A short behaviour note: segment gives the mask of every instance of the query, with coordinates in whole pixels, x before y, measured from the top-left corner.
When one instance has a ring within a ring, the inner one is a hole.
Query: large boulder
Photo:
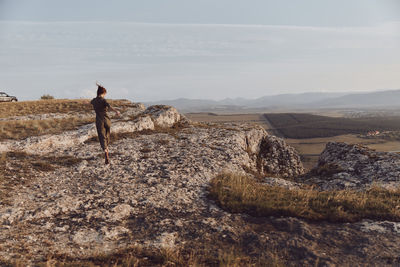
[[[111,132],[115,132],[136,132],[144,130],[154,130],[155,126],[153,122],[149,116],[141,116],[132,121],[124,122],[117,122],[112,124]]]
[[[295,149],[287,144],[283,139],[268,134],[265,129],[259,126],[246,124],[222,124],[212,126],[210,127],[223,128],[235,133],[230,139],[226,138],[221,138],[231,147],[236,147],[239,149],[238,154],[245,152],[247,152],[248,158],[242,160],[247,169],[259,176],[269,177],[292,178],[304,174],[304,169],[299,155]],[[209,141],[214,141],[212,137]]]
[[[146,108],[145,108],[144,104],[140,103],[136,103],[128,102],[128,107],[123,110],[123,112],[121,112],[121,115],[122,119],[127,120],[131,119],[131,118],[135,117],[144,112]]]
[[[400,185],[400,155],[395,153],[383,152],[379,152],[357,144],[350,144],[335,142],[329,142],[326,146],[325,150],[321,153],[317,166],[307,175],[306,180],[311,183],[319,185],[323,189],[345,189],[349,188],[356,189],[365,189],[375,185],[381,186],[387,188],[394,188]]]
[[[303,174],[304,170],[300,157],[297,152],[293,147],[287,145],[284,140],[275,136],[269,135],[265,135],[261,141],[258,154],[258,159],[257,164],[259,169],[262,174],[271,176],[272,175],[278,175],[285,178],[290,177],[294,177]]]
[[[181,114],[173,107],[165,105],[155,105],[149,107],[145,110],[143,114],[146,115],[150,116],[154,123],[156,127],[162,127],[160,128],[170,127],[172,126],[181,120]]]

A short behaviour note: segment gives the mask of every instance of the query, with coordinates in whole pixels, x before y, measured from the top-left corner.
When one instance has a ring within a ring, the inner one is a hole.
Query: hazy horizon
[[[124,0],[112,5],[105,1],[86,1],[12,0],[0,0],[0,90],[15,95],[21,99],[37,99],[44,94],[51,94],[58,98],[93,97],[96,89],[95,82],[99,81],[109,90],[109,98],[125,98],[137,101],[151,101],[181,98],[199,99],[256,98],[268,95],[309,92],[364,92],[399,88],[400,80],[397,73],[400,66],[400,4],[393,0],[371,1],[327,1],[323,4],[313,0],[304,1],[301,5],[288,1],[255,1],[250,4],[246,2],[221,0],[217,3],[207,0],[201,2],[174,0],[146,2]]]

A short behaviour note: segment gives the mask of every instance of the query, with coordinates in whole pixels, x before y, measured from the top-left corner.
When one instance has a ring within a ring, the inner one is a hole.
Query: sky
[[[149,0],[145,1],[127,0],[68,0],[0,0],[0,91],[5,91],[24,100],[37,99],[44,94],[51,94],[58,98],[73,98],[92,97],[96,89],[95,82],[99,81],[108,89],[110,98],[125,98],[137,101],[150,101],[179,98],[198,98],[217,99],[241,97],[252,98],[283,93],[368,91],[400,88],[400,62],[400,0],[305,0],[301,1],[293,0],[213,0]]]

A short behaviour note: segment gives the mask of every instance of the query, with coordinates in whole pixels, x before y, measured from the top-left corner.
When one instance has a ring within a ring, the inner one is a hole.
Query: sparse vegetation
[[[246,266],[257,266],[276,267],[285,266],[284,261],[275,253],[266,253],[260,257],[246,255],[234,247],[223,249],[218,249],[212,244],[201,244],[199,250],[195,251],[188,249],[166,249],[158,249],[144,248],[137,246],[122,250],[109,255],[103,254],[83,259],[76,259],[61,255],[54,255],[48,258],[46,262],[39,263],[38,266],[77,267],[95,266],[112,267],[145,266],[219,266],[223,267]]]
[[[348,190],[334,191],[319,191],[312,188],[296,189],[289,189],[277,186],[271,186],[263,184],[250,177],[241,175],[229,174],[225,173],[219,175],[211,181],[210,188],[210,197],[216,200],[219,205],[230,212],[236,212],[247,213],[253,216],[261,217],[266,216],[291,216],[314,221],[347,222],[353,222],[365,219],[400,221],[400,189],[394,190],[387,190],[379,188],[372,188],[364,192]]]
[[[24,139],[28,137],[49,134],[59,134],[65,131],[73,130],[83,125],[95,122],[94,121],[94,118],[85,118],[81,119],[73,117],[69,118],[61,119],[33,120],[22,120],[0,121],[0,140],[11,139],[17,140]]]
[[[36,114],[61,113],[80,112],[92,112],[93,110],[88,99],[65,100],[59,99],[51,99],[46,101],[27,101],[12,103],[5,102],[0,104],[0,118],[5,118],[15,116],[22,116]],[[128,102],[123,100],[108,100],[111,105],[117,107],[120,111],[132,104]]]
[[[80,118],[78,114],[93,112],[92,107],[87,100],[50,100],[44,101],[30,101],[14,103],[11,106],[10,103],[1,103],[0,108],[0,118],[4,118],[16,116],[35,115],[54,113],[64,114],[69,113],[72,115],[67,118],[57,118],[29,120],[12,120],[14,119],[0,121],[0,140],[11,139],[17,140],[26,138],[32,136],[37,136],[47,134],[58,134],[69,130],[73,130],[85,124],[93,123],[95,117],[93,113],[93,117],[84,117]],[[110,100],[110,103],[123,111],[130,103],[122,100]],[[75,115],[71,113],[77,113]]]
[[[54,96],[47,94],[44,95],[40,97],[42,98],[39,99],[44,100],[50,100],[54,99]]]

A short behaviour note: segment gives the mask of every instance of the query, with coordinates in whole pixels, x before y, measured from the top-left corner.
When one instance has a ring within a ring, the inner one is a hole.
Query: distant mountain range
[[[358,109],[379,108],[400,108],[400,90],[388,90],[381,91],[357,93],[353,92],[349,93],[325,93],[321,92],[317,93],[283,94],[270,96],[266,96],[254,99],[238,98],[227,98],[222,100],[190,99],[182,98],[171,100],[163,100],[144,103],[147,105],[162,104],[174,106],[182,112],[202,112],[225,111],[269,110],[278,109],[317,109],[354,108]]]

